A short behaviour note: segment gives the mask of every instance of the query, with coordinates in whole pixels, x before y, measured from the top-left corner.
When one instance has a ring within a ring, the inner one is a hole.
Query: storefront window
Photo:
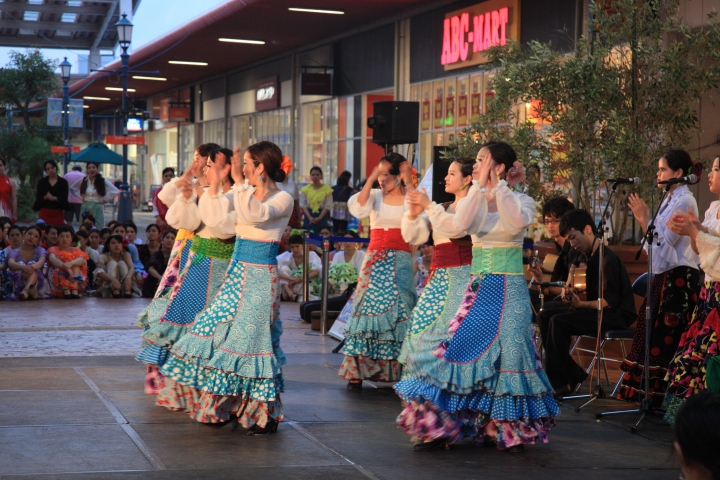
[[[270,141],[274,143],[286,154],[291,151],[290,112],[289,107],[280,109],[239,116],[233,118],[232,130],[232,138],[233,146],[239,147],[243,150],[247,148],[251,145],[260,141]]]
[[[203,143],[216,143],[219,145],[224,146],[225,142],[225,134],[224,130],[225,126],[225,119],[220,119],[218,120],[214,120],[203,123]]]
[[[180,154],[176,174],[176,176],[189,167],[193,159],[194,151],[197,146],[195,143],[195,125],[190,124],[180,126]]]

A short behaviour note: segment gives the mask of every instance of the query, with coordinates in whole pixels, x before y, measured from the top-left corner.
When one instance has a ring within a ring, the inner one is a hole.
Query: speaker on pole
[[[445,177],[447,176],[450,164],[453,163],[451,159],[442,158],[443,153],[447,151],[447,146],[433,146],[433,176],[432,201],[438,204],[449,202],[453,202],[455,199],[454,195],[450,194],[445,191]]]
[[[373,103],[374,111],[372,116],[368,118],[367,124],[373,131],[372,142],[381,145],[413,144],[418,142],[419,130],[419,102],[387,101],[378,101]]]

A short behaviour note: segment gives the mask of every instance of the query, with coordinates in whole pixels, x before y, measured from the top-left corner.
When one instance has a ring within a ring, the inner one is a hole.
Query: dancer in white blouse
[[[442,448],[465,437],[472,437],[479,445],[488,442],[500,449],[520,451],[525,443],[547,442],[546,434],[559,410],[552,396],[552,387],[540,364],[533,340],[532,316],[527,285],[523,275],[522,252],[523,235],[535,216],[535,203],[529,196],[512,191],[507,184],[516,185],[524,179],[524,170],[511,146],[502,142],[489,142],[480,149],[474,173],[481,194],[477,196],[479,212],[488,212],[472,235],[473,249],[470,281],[459,308],[430,355],[408,355],[410,375],[395,386],[396,391],[408,404],[397,420],[400,428],[422,440],[414,446],[415,451],[428,451]]]
[[[234,230],[237,237],[231,263],[225,279],[211,304],[197,316],[190,332],[173,345],[170,358],[161,370],[166,377],[175,382],[177,394],[193,400],[186,410],[194,420],[205,423],[222,423],[236,416],[239,423],[251,434],[274,433],[284,416],[279,395],[283,388],[281,372],[284,356],[280,347],[279,293],[277,265],[279,242],[292,212],[293,200],[290,195],[279,190],[275,184],[285,178],[285,171],[281,170],[283,156],[279,148],[271,142],[260,142],[249,147],[244,156],[236,149],[232,161],[232,175],[236,183],[229,195],[221,195],[218,188],[225,169],[216,163],[211,166],[206,176],[211,188],[200,198],[200,215],[207,226]],[[231,203],[236,217],[231,216]]]
[[[345,328],[344,360],[338,374],[348,381],[348,390],[362,390],[362,380],[393,382],[400,379],[401,368],[397,360],[412,310],[416,302],[410,246],[403,238],[400,229],[402,218],[407,208],[405,201],[405,187],[401,179],[401,171],[409,171],[410,167],[405,158],[395,152],[383,157],[368,179],[362,191],[349,199],[348,208],[352,215],[359,219],[370,217],[371,226],[370,241],[354,298],[353,310]],[[380,189],[373,189],[372,184],[379,180]]]
[[[651,295],[653,310],[650,317],[656,320],[650,336],[650,395],[653,406],[657,408],[661,406],[667,386],[665,379],[667,368],[677,349],[681,335],[685,330],[697,302],[697,291],[699,287],[698,255],[693,251],[690,238],[675,233],[666,225],[675,211],[690,212],[697,218],[698,208],[694,197],[686,184],[675,184],[668,187],[669,194],[659,208],[655,223],[655,231],[658,236],[653,251]],[[621,366],[626,373],[618,397],[630,401],[641,401],[645,396],[643,376],[646,324],[645,315],[646,301],[639,310],[633,343],[630,353]],[[695,164],[689,154],[683,150],[669,150],[658,160],[657,182],[688,176]],[[628,204],[644,232],[653,216],[649,208],[637,194],[630,194]],[[658,188],[666,188],[659,184]]]

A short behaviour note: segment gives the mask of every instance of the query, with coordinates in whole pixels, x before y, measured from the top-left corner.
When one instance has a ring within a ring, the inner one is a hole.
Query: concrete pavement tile
[[[219,479],[276,480],[285,480],[289,479],[298,480],[368,480],[365,476],[352,466],[336,466],[314,467],[299,466],[283,467],[244,467],[240,458],[236,467],[225,469],[206,469],[162,470],[135,472],[103,472],[82,474],[52,475],[43,476],[42,480],[102,480],[106,479],[119,480],[185,480],[204,479],[215,480]],[[21,480],[35,478],[27,476],[13,476],[12,480]],[[0,479],[7,478],[0,475]]]
[[[346,381],[339,376],[337,369],[327,365],[319,364],[302,364],[300,365],[290,364],[283,366],[283,375],[285,382],[285,387],[287,391],[306,389],[337,388],[346,389]]]
[[[85,297],[77,302],[69,302],[54,300],[50,303],[46,301],[28,302],[3,302],[3,314],[0,318],[0,328],[38,328],[61,327],[94,326],[137,326],[137,314],[149,304],[148,299],[138,298],[118,300],[92,297]],[[52,305],[52,314],[49,314],[49,305]]]
[[[131,356],[76,356],[48,357],[42,356],[40,357],[30,357],[0,358],[0,368],[31,367],[50,367],[54,368],[61,367],[74,367],[103,366],[137,366],[139,363]]]
[[[141,329],[106,330],[93,330],[89,329],[17,332],[2,332],[0,339],[0,356],[13,357],[47,356],[88,355],[123,355],[132,356],[139,350],[141,344],[140,337]]]
[[[146,367],[143,363],[136,362],[135,365],[129,366],[107,367],[85,367],[81,369],[98,387],[101,391],[143,391]]]
[[[530,477],[534,480],[559,480],[563,479],[604,480],[608,479],[619,480],[676,480],[678,476],[678,469],[656,470],[628,469],[590,469],[534,468],[531,473],[525,468],[488,467],[484,462],[467,462],[454,465],[450,471],[446,466],[423,465],[419,466],[386,466],[362,465],[381,478],[399,480],[433,480],[452,476],[453,479],[472,480],[526,480]]]
[[[0,390],[89,390],[90,388],[82,378],[71,368],[4,368],[0,370]]]
[[[113,424],[117,423],[106,407],[93,391],[59,391],[43,392],[37,391],[0,391],[0,425],[5,426],[36,425],[105,424]]]
[[[365,388],[362,392],[349,391],[344,388],[331,388],[319,390],[302,389],[288,390],[281,396],[287,420],[302,422],[393,422],[402,409],[399,398],[395,394],[393,390],[385,389],[375,389]]]
[[[0,475],[20,474],[37,475],[48,473],[61,473],[114,470],[153,470],[150,463],[119,425],[96,425],[0,428]]]
[[[338,370],[344,358],[344,355],[329,353],[290,353],[286,355],[287,359],[287,365],[321,365],[323,364],[335,366]]]
[[[347,464],[340,457],[322,448],[302,435],[290,426],[281,424],[276,434],[263,436],[247,436],[244,429],[236,427],[236,422],[219,427],[195,423],[190,425],[184,424],[160,425],[136,424],[132,426],[152,451],[158,456],[168,469],[205,468],[234,468],[280,466],[326,466]]]
[[[197,423],[184,413],[173,412],[165,408],[155,405],[156,396],[144,394],[143,392],[122,392],[113,391],[105,393],[106,397],[114,404],[131,425],[140,424],[170,424],[181,423],[194,424]]]

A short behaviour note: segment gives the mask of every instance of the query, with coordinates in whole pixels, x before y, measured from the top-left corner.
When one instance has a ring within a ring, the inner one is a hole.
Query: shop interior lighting
[[[341,15],[346,12],[339,10],[317,9],[307,8],[291,7],[287,9],[291,11],[302,12],[313,13],[332,14]]]
[[[118,91],[122,92],[123,90],[123,88],[119,87],[105,87],[106,90],[111,91]],[[126,91],[129,92],[135,92],[136,90],[131,88],[127,88]]]
[[[138,76],[135,75],[131,77],[134,79],[141,80],[163,81],[167,81],[167,78],[161,77]]]
[[[217,39],[221,42],[232,43],[251,44],[260,45],[264,45],[266,41],[256,40],[245,39],[223,38],[222,38]]]
[[[108,97],[103,97],[87,96],[82,97],[87,100],[98,100],[109,101],[112,99]]]
[[[203,66],[208,66],[208,62],[201,62],[185,61],[181,61],[171,60],[167,63],[171,64],[182,65]]]

